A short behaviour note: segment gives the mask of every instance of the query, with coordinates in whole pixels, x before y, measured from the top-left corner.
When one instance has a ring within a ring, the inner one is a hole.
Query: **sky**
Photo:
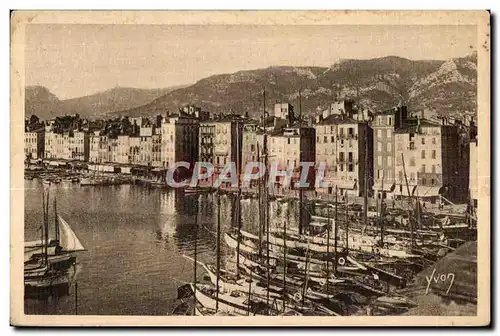
[[[91,94],[118,86],[142,88],[161,88],[179,85],[193,84],[198,80],[213,75],[282,65],[297,66],[330,66],[340,59],[367,59],[388,56],[398,56],[414,60],[427,59],[445,60],[469,54],[476,49],[477,30],[475,26],[379,26],[360,25],[300,26],[198,25],[133,25],[29,24],[26,30],[25,67],[26,85],[41,85],[46,87],[61,100]]]

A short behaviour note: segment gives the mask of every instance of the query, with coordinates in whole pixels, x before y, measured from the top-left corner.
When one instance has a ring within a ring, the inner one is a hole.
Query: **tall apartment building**
[[[37,131],[33,131],[25,132],[24,143],[24,150],[26,158],[37,159],[41,159],[44,157],[45,139],[45,134],[43,130]]]
[[[267,137],[267,145],[270,164],[277,165],[280,170],[287,170],[292,164],[294,168],[294,172],[291,180],[295,182],[299,180],[301,171],[300,162],[315,162],[315,128],[298,124],[290,127],[286,127],[282,129],[276,130]],[[279,186],[283,184],[284,177],[276,176],[275,186]],[[310,167],[310,172],[309,177],[314,176],[314,167]],[[310,183],[310,187],[314,187],[314,183]]]
[[[181,115],[170,116],[163,121],[161,128],[160,156],[162,164],[161,167],[169,168],[176,162],[184,161],[192,164],[198,160],[198,142],[199,124],[198,120],[190,116],[181,114]]]
[[[242,153],[241,170],[240,175],[244,174],[247,163],[252,162],[257,162],[258,160],[263,158],[264,132],[260,126],[256,121],[247,121],[243,126],[242,146],[241,147]]]
[[[382,112],[376,115],[372,123],[373,133],[373,189],[377,198],[391,198],[396,185],[395,164],[395,149],[394,134],[395,130],[403,127],[408,124],[408,113],[406,105],[388,110]]]
[[[371,177],[373,169],[372,163],[373,141],[373,135],[371,127],[365,122],[359,122],[346,115],[331,115],[315,126],[316,132],[316,162],[317,168],[322,161],[326,164],[326,168],[324,179],[329,185],[328,189],[324,188],[317,189],[320,192],[335,194],[335,186],[339,194],[346,194],[354,196],[360,196],[364,195],[365,189],[365,176]]]
[[[130,139],[129,135],[118,135],[117,138],[117,148],[115,157],[116,161],[114,161],[115,163],[124,164],[131,164],[129,152],[130,154]]]
[[[100,131],[96,131],[90,134],[89,135],[89,144],[90,142],[89,149],[89,162],[94,163],[99,163],[100,161],[99,151],[100,145],[100,134],[99,136]]]
[[[214,159],[214,145],[216,132],[215,131],[215,123],[212,121],[205,121],[200,123],[199,132],[199,154],[198,156],[200,161],[207,162],[214,164],[215,160]]]
[[[412,196],[434,201],[443,196],[450,200],[463,199],[463,191],[468,187],[461,184],[467,183],[467,179],[462,178],[459,168],[459,135],[458,128],[454,125],[444,125],[424,119],[416,119],[414,124],[395,130],[395,154],[396,158],[395,165],[396,187],[394,193],[401,196],[408,196],[408,190]]]
[[[231,115],[215,120],[207,121],[200,123],[199,150],[199,158],[201,161],[210,162],[214,165],[216,175],[230,162],[241,162],[241,152],[243,133],[243,128],[244,120],[240,117]]]
[[[90,152],[89,136],[86,132],[76,131],[72,131],[63,133],[47,132],[45,134],[44,144],[45,154],[45,158],[52,159],[74,160],[85,161],[89,160]]]

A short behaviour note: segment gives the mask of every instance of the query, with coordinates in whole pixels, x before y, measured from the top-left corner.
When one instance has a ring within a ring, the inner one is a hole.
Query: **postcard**
[[[486,326],[490,321],[490,12],[480,11],[12,11],[11,20],[11,325],[21,326]]]

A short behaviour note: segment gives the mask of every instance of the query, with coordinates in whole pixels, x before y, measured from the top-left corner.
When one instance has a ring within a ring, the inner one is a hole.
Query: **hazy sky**
[[[241,26],[229,25],[207,26],[137,25],[28,25],[26,31],[26,85],[44,85],[61,99],[86,95],[118,86],[145,88],[157,88],[194,83],[200,79],[211,75],[267,67],[273,65],[328,66],[343,58],[367,59],[392,55],[413,59],[446,59],[464,56],[476,49],[476,37],[477,31],[475,26],[270,26]]]

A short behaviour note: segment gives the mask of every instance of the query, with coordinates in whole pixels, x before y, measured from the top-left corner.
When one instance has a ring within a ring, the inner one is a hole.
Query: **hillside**
[[[357,97],[363,106],[375,112],[392,107],[400,102],[406,102],[412,111],[427,108],[435,109],[442,115],[461,114],[467,111],[476,112],[477,55],[473,54],[466,57],[442,61],[415,61],[393,56],[367,60],[342,60],[329,67],[302,67],[280,66],[211,76],[200,80],[191,86],[153,90],[129,88],[115,88],[89,96],[60,101],[44,87],[26,87],[26,115],[35,113],[43,119],[58,115],[78,113],[83,116],[92,117],[108,117],[122,115],[137,116],[141,115],[152,116],[169,111],[177,111],[179,107],[188,104],[195,104],[214,113],[223,112],[247,113],[254,117],[262,114],[263,102],[262,90],[266,88],[266,105],[269,112],[276,101],[287,101],[299,108],[299,90],[302,90],[302,113],[307,114],[326,109],[335,97]]]
[[[426,108],[435,108],[439,113],[444,115],[476,110],[476,64],[477,58],[474,54],[466,57],[444,61],[415,61],[393,56],[367,60],[342,60],[329,67],[275,67],[213,76],[202,79],[191,86],[172,91],[141,107],[115,112],[132,116],[143,115],[153,115],[177,110],[179,106],[190,103],[198,105],[213,112],[225,112],[248,113],[252,116],[261,115],[263,106],[262,89],[266,88],[266,103],[269,111],[275,101],[284,100],[291,102],[298,110],[299,102],[298,90],[302,89],[302,111],[306,114],[313,114],[316,110],[325,109],[335,96],[342,97],[359,97],[363,106],[375,111],[392,107],[401,101],[405,101],[411,110]]]
[[[91,95],[65,100],[60,100],[46,88],[42,86],[28,86],[25,90],[25,111],[26,115],[30,115],[35,114],[42,119],[46,119],[53,118],[57,116],[68,115],[77,113],[85,117],[96,118],[100,118],[111,112],[119,110],[128,109],[144,105],[161,96],[179,87],[166,88],[162,89],[142,89],[121,87],[117,87]]]

